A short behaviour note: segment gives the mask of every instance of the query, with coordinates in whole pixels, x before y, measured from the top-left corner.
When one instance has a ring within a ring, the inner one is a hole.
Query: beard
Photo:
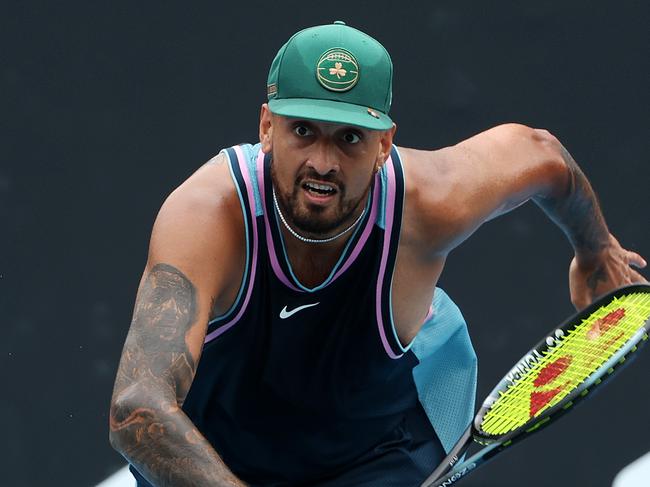
[[[332,233],[338,228],[347,223],[352,221],[355,210],[364,203],[370,189],[372,181],[372,174],[368,183],[368,187],[360,198],[351,200],[346,199],[346,186],[334,176],[328,175],[323,176],[311,169],[306,168],[298,174],[292,188],[288,191],[282,191],[279,186],[273,160],[271,160],[271,178],[278,202],[283,214],[294,229],[309,235],[322,237]],[[335,205],[321,206],[302,201],[300,197],[303,183],[307,178],[336,185],[337,191]]]

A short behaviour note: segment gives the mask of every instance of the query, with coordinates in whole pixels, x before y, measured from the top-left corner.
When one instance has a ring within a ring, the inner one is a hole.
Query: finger
[[[634,283],[649,283],[647,279],[644,276],[637,272],[632,270],[630,276],[631,281]]]
[[[586,293],[581,293],[578,295],[571,295],[571,301],[576,310],[581,310],[587,306],[592,302],[594,296],[587,295]]]
[[[639,268],[644,268],[648,265],[644,258],[640,255],[634,252],[628,251],[627,253],[628,263],[632,266]]]

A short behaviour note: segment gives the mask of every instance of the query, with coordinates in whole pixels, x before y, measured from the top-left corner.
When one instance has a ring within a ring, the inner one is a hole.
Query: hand
[[[623,286],[635,283],[648,283],[647,279],[631,267],[644,268],[647,264],[641,255],[623,248],[616,239],[610,234],[608,245],[595,255],[587,256],[576,254],[571,263],[569,273],[569,283],[572,303],[579,310],[587,306],[601,295]]]

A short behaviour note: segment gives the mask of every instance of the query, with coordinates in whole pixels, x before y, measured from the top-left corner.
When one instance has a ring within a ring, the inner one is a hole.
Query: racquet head
[[[475,417],[472,429],[474,440],[485,444],[534,432],[569,410],[608,377],[615,373],[647,339],[650,327],[650,285],[638,284],[619,289],[599,299],[590,306],[570,318],[544,338],[520,360],[491,392]]]

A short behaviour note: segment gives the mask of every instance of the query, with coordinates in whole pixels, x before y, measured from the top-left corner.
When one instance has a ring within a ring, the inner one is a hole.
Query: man
[[[622,248],[608,230],[588,181],[562,145],[548,132],[514,124],[498,126],[451,147],[429,152],[392,146],[396,128],[388,114],[391,103],[392,65],[387,52],[376,40],[340,22],[297,32],[279,51],[270,69],[267,102],[261,108],[259,145],[241,145],[223,151],[173,192],[161,208],[152,233],[150,249],[115,385],[110,422],[112,444],[127,458],[140,485],[389,486],[416,485],[429,475],[466,426],[472,416],[476,377],[475,358],[462,315],[444,292],[435,287],[449,252],[487,221],[533,199],[565,233],[576,251],[569,275],[572,301],[580,309],[608,290],[645,279],[630,266],[645,267],[643,257]]]

